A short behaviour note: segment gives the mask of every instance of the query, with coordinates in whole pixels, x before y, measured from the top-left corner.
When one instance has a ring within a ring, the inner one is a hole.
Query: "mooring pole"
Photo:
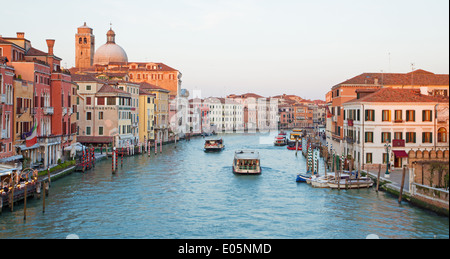
[[[380,180],[381,168],[381,164],[379,164],[379,168],[377,178],[377,185],[376,190],[378,193],[379,189]]]
[[[399,198],[398,203],[399,201],[399,205],[400,204],[402,200],[402,196],[404,187],[404,184],[406,172],[406,166],[404,166],[403,169],[402,179],[400,191]]]

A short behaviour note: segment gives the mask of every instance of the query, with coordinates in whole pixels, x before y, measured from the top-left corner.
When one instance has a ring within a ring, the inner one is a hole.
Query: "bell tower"
[[[75,67],[80,68],[87,68],[92,66],[94,57],[95,47],[95,37],[93,34],[93,29],[87,26],[85,21],[84,23],[85,24],[77,29],[77,34],[75,34]]]

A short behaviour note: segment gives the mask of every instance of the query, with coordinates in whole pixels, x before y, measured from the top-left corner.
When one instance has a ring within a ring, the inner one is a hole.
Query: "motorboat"
[[[287,149],[290,150],[302,150],[302,146],[301,139],[300,140],[299,138],[298,143],[297,145],[296,142],[289,141],[287,145]]]
[[[374,183],[372,179],[368,177],[354,178],[346,177],[348,178],[340,178],[339,182],[334,179],[329,180],[328,182],[328,186],[333,189],[341,188],[342,189],[350,189],[367,188],[371,187]]]
[[[277,146],[285,146],[287,143],[286,137],[282,135],[277,135],[279,136],[275,137],[274,145]]]
[[[213,152],[222,151],[224,148],[223,139],[221,138],[210,138],[205,140],[204,149],[205,152]]]
[[[233,169],[233,173],[240,174],[260,174],[261,170],[259,152],[258,152],[254,150],[236,150],[232,167]]]

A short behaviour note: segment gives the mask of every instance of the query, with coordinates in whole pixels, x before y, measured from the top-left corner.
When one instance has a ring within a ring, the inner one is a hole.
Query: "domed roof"
[[[94,64],[102,65],[106,65],[111,62],[128,62],[127,54],[126,53],[123,49],[123,48],[118,45],[114,43],[106,43],[98,48],[95,52],[94,57]]]
[[[123,48],[116,44],[115,41],[115,34],[114,32],[111,28],[107,33],[107,43],[101,46],[95,51],[93,64],[104,65],[106,65],[111,62],[128,62],[127,54],[126,53],[123,49]]]

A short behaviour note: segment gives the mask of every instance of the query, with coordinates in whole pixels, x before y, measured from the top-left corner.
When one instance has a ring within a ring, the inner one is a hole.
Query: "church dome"
[[[114,32],[111,28],[107,33],[107,43],[101,46],[95,51],[94,58],[94,64],[102,65],[106,65],[111,62],[128,62],[128,58],[126,53],[123,48],[116,44],[115,41],[115,34]]]

